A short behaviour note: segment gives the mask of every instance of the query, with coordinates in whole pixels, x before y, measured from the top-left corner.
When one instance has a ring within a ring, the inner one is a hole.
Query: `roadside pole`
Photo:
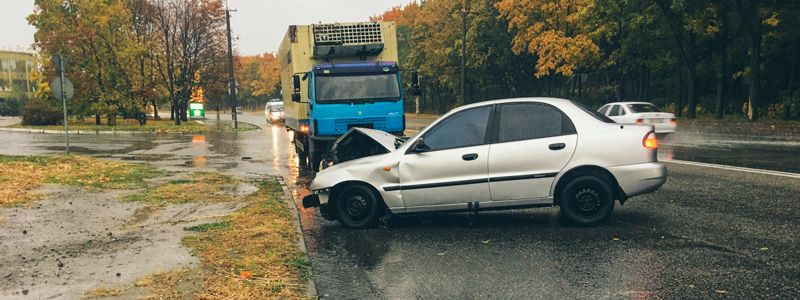
[[[70,145],[68,127],[68,119],[66,101],[67,96],[66,95],[66,89],[64,85],[64,59],[63,55],[59,55],[59,64],[60,76],[61,98],[63,107],[64,123],[65,138],[66,146],[66,154],[69,155],[70,153]]]
[[[227,8],[227,1],[226,3],[226,15],[227,31],[228,53],[229,78],[231,103],[232,119],[234,123],[234,128],[238,129],[237,102],[236,95],[236,91],[234,71],[233,61],[232,44],[231,30],[230,23],[230,14],[231,10]]]

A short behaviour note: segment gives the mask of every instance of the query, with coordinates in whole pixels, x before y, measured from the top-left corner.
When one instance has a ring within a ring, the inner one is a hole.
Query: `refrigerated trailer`
[[[404,103],[398,60],[396,29],[393,22],[359,22],[349,23],[298,25],[290,26],[279,49],[279,59],[281,63],[281,88],[284,101],[286,126],[293,134],[293,142],[301,163],[307,163],[316,171],[325,163],[333,141],[354,127],[377,129],[401,136],[405,128]]]

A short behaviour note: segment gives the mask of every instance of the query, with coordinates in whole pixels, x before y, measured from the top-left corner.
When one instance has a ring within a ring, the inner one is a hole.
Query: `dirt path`
[[[0,209],[0,272],[0,299],[74,299],[83,297],[84,293],[97,288],[124,288],[136,280],[158,272],[195,266],[198,262],[181,244],[181,239],[192,232],[184,231],[185,227],[211,222],[242,207],[242,203],[193,203],[169,205],[159,209],[145,209],[144,204],[123,202],[119,199],[126,192],[114,191],[91,192],[84,189],[50,185],[42,190],[48,194],[42,200],[25,207]]]

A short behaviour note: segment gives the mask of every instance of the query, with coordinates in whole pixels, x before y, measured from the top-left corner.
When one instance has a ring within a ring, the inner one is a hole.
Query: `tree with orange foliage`
[[[577,69],[587,66],[599,59],[600,49],[589,36],[584,17],[594,4],[594,0],[503,0],[495,5],[502,16],[509,21],[509,30],[514,31],[513,49],[515,53],[528,52],[537,56],[535,76],[542,77],[546,75],[559,74],[570,77],[574,75]]]

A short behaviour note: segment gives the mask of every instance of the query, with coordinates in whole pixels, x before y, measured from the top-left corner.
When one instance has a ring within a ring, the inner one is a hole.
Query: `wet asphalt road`
[[[316,210],[301,210],[301,218],[320,296],[333,299],[442,299],[508,298],[525,299],[576,298],[796,298],[800,290],[800,244],[797,239],[800,225],[800,179],[674,164],[668,164],[671,178],[659,192],[630,199],[622,208],[618,206],[608,223],[598,227],[582,228],[562,224],[558,219],[558,208],[482,212],[474,226],[470,226],[467,215],[462,213],[447,213],[393,217],[386,228],[367,230],[350,230],[318,217]],[[282,127],[265,125],[259,113],[245,114],[241,119],[265,127],[262,131],[235,134],[130,136],[73,136],[73,150],[95,156],[145,161],[177,170],[213,169],[250,175],[271,174],[284,176],[293,188],[296,204],[300,200],[312,175],[297,168],[297,159]],[[52,153],[62,149],[58,144],[60,136],[0,132],[0,154]],[[679,151],[720,158],[700,147],[709,138],[693,136],[682,139],[675,135],[676,144],[665,143],[661,158],[689,159]],[[789,147],[783,155],[766,159],[755,156],[742,158],[752,167],[770,167],[766,162],[792,170],[797,167],[797,149]],[[760,146],[739,143],[739,147],[757,153]]]

